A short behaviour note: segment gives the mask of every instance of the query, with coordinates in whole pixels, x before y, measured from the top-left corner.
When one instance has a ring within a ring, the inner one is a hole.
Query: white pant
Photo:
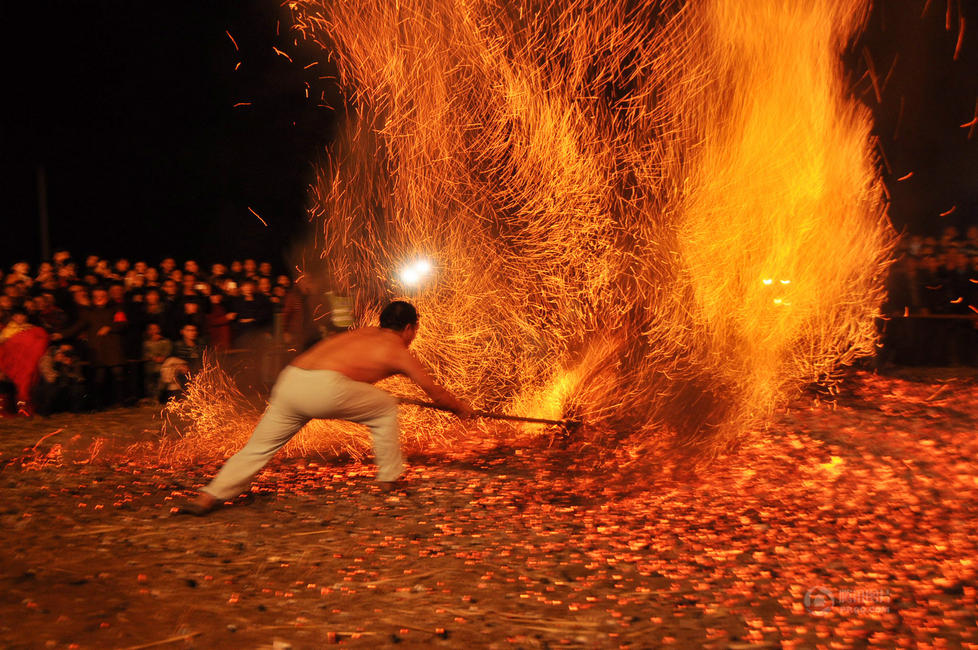
[[[214,479],[203,491],[220,500],[230,499],[245,491],[254,477],[281,447],[285,445],[310,419],[342,419],[363,424],[370,428],[378,468],[377,481],[393,481],[401,475],[404,469],[398,435],[397,402],[392,395],[369,384],[352,380],[340,373],[328,370],[308,370],[288,365],[280,374],[272,390],[268,407],[246,445],[226,462]]]

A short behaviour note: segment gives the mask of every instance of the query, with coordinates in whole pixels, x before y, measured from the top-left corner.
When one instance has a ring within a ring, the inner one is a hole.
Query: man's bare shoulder
[[[349,331],[336,337],[336,342],[341,345],[368,346],[381,349],[394,348],[403,348],[399,338],[390,331],[374,327],[368,327]]]
[[[356,331],[361,333],[356,342],[357,345],[369,350],[377,357],[382,357],[392,360],[400,360],[411,354],[399,335],[389,330],[378,328],[364,328]]]

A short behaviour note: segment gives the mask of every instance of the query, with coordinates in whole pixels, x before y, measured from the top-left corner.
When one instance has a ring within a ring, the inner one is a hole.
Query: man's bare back
[[[309,370],[334,370],[356,381],[373,383],[402,371],[403,356],[409,353],[407,347],[399,334],[395,332],[378,328],[363,328],[345,332],[319,342],[296,358],[290,365]]]
[[[342,333],[318,343],[292,361],[290,365],[309,370],[330,370],[338,372],[355,381],[373,383],[396,374],[404,374],[421,387],[435,402],[452,410],[464,417],[471,414],[471,408],[435,382],[431,375],[409,350],[408,346],[413,339],[415,329],[409,328],[402,332],[372,327],[367,327]]]

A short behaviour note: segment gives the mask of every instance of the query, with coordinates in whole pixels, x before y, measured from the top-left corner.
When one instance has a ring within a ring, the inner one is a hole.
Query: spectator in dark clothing
[[[317,308],[322,309],[322,304],[316,304],[313,293],[312,282],[306,277],[301,277],[295,284],[283,301],[283,337],[285,344],[299,352],[304,351],[321,339],[323,333],[318,326],[314,318]]]
[[[232,337],[231,330],[232,319],[225,306],[223,294],[216,292],[210,295],[210,309],[205,317],[207,325],[206,329],[208,344],[218,352],[224,352],[230,349]]]
[[[69,260],[64,266],[58,268],[57,273],[59,285],[64,288],[78,281],[77,270],[75,263]]]
[[[126,305],[126,296],[125,287],[122,283],[117,282],[110,284],[107,290],[109,298],[109,306],[120,311],[125,311]]]
[[[108,282],[120,280],[111,269],[108,260],[103,259],[99,259],[93,272],[100,278],[100,282]]]
[[[229,275],[231,279],[240,284],[245,278],[242,262],[238,260],[235,260],[231,262]]]
[[[81,313],[79,321],[66,332],[66,336],[81,335],[86,336],[93,377],[94,400],[97,408],[122,401],[125,397],[123,392],[125,359],[123,341],[126,322],[124,311],[110,305],[108,293],[105,289],[97,288],[92,292],[92,306]]]
[[[23,298],[24,294],[21,283],[13,282],[5,285],[3,289],[3,295],[10,299],[11,304],[17,307],[21,306],[23,302]]]
[[[172,351],[172,355],[186,362],[191,372],[197,372],[202,368],[203,360],[204,347],[199,340],[199,331],[196,325],[189,323],[181,327],[181,340],[175,343]]]
[[[38,280],[33,287],[33,293],[37,295],[45,291],[57,294],[61,288],[57,277],[52,272],[45,277]]]
[[[70,305],[65,309],[69,316],[69,322],[76,323],[80,319],[83,311],[91,306],[90,294],[88,289],[84,285],[78,284],[74,284],[69,289],[71,297]]]
[[[271,302],[264,296],[255,290],[255,283],[247,279],[241,286],[241,295],[236,301],[234,309],[237,324],[236,339],[245,347],[253,347],[260,345],[262,336],[267,330],[271,323],[273,316],[273,310]]]
[[[53,263],[56,268],[64,267],[71,259],[71,254],[69,250],[65,249],[59,249],[54,251],[52,258]]]
[[[288,294],[288,290],[284,287],[280,285],[275,285],[272,289],[271,301],[275,304],[275,313],[281,313],[284,309],[285,300]]]
[[[0,295],[0,328],[9,321],[12,316],[13,312],[16,307],[14,300],[9,295]]]
[[[216,287],[220,287],[223,282],[227,277],[227,270],[224,264],[217,263],[212,265],[209,281],[212,286]]]
[[[6,280],[7,284],[15,282],[22,285],[25,289],[29,289],[33,283],[34,279],[30,274],[30,266],[25,262],[18,262],[11,267],[11,270]]]
[[[184,302],[190,300],[195,301],[199,301],[200,297],[200,291],[207,285],[204,283],[198,283],[197,277],[194,274],[186,273],[182,276],[180,298]]]
[[[26,312],[30,323],[36,326],[40,326],[39,317],[39,308],[37,303],[33,297],[26,297],[22,304],[22,309]]]
[[[85,379],[82,370],[80,360],[72,345],[64,343],[59,343],[50,346],[39,362],[40,380],[35,388],[34,399],[37,412],[43,416],[66,410],[77,413],[85,409]]]
[[[125,379],[126,388],[124,392],[127,399],[135,398],[141,394],[143,385],[141,364],[129,363],[141,359],[142,345],[142,337],[144,329],[144,315],[140,304],[131,301],[132,294],[127,295],[125,285],[120,282],[114,282],[108,288],[110,307],[117,311],[116,318],[125,321],[126,325],[122,331],[124,363],[122,367]],[[120,263],[124,271],[128,269],[128,260],[122,259],[116,265],[116,270],[120,269]]]
[[[68,325],[68,317],[64,310],[57,305],[53,294],[49,292],[44,292],[39,295],[36,300],[38,304],[38,315],[39,325],[43,327],[49,332],[53,334],[62,332]]]
[[[160,292],[155,288],[149,288],[143,296],[143,310],[146,323],[155,323],[161,327],[165,332],[166,326],[167,310],[161,299]]]
[[[162,297],[164,303],[174,303],[178,301],[180,297],[180,287],[174,279],[168,277],[161,283]]]
[[[161,390],[161,374],[162,364],[172,353],[173,344],[170,340],[162,336],[161,327],[156,323],[149,323],[143,345],[144,372],[145,392],[146,396],[152,398],[158,398]]]
[[[179,318],[182,312],[181,298],[179,294],[179,286],[173,279],[167,279],[162,284],[162,303],[164,307],[163,330],[164,336],[171,339],[175,339],[179,337]]]
[[[184,326],[189,324],[194,325],[197,329],[198,333],[205,332],[206,317],[201,311],[199,303],[195,300],[188,300],[182,303],[183,312],[178,315],[177,321],[177,325],[181,333]]]
[[[254,259],[246,259],[243,264],[243,275],[244,279],[256,279],[257,275],[257,265]]]
[[[131,275],[128,277],[126,282],[127,290],[131,296],[140,295],[144,293],[146,288],[146,279],[144,275],[131,271]]]

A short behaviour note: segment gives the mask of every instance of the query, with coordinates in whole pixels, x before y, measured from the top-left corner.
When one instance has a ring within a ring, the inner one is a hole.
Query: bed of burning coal
[[[637,490],[602,487],[569,450],[474,441],[452,452],[411,457],[410,493],[388,496],[374,488],[371,466],[341,459],[274,460],[247,496],[201,520],[171,514],[176,503],[202,485],[215,466],[179,471],[131,454],[131,444],[154,440],[161,430],[157,407],[43,419],[0,421],[0,536],[0,645],[7,647],[317,647],[330,643],[359,646],[598,647],[767,647],[978,644],[978,505],[978,385],[973,376],[907,377],[850,374],[830,403],[807,394],[735,456],[682,483],[663,477],[653,461],[631,459],[648,481]]]

